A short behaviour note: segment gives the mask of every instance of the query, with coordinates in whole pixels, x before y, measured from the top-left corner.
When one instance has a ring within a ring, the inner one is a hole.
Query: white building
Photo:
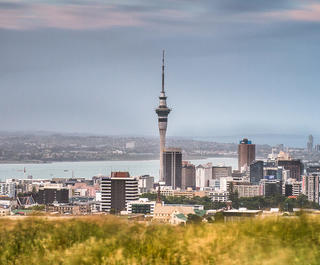
[[[292,195],[293,196],[298,196],[302,194],[302,181],[297,181],[296,179],[288,178],[284,183],[282,189],[282,194],[285,195],[288,193]]]
[[[311,174],[313,175],[303,176],[302,185],[302,192],[307,196],[309,201],[315,202],[319,204],[320,191],[319,190],[319,175],[317,174]]]
[[[146,198],[140,198],[139,200],[133,201],[128,202],[127,207],[127,213],[130,214],[144,214],[148,216],[153,216],[156,202],[154,201],[150,201]]]
[[[16,196],[16,183],[14,182],[1,182],[0,185],[0,195],[2,195],[7,196],[11,198],[15,198]]]
[[[214,190],[215,191],[210,191],[209,190],[208,195],[212,200],[212,201],[217,202],[227,202],[229,199],[229,193],[228,191]]]
[[[230,184],[233,180],[233,178],[231,177],[221,177],[217,179],[213,179],[209,180],[209,186],[215,190],[225,191],[229,191]]]
[[[196,167],[196,187],[199,188],[209,187],[209,180],[212,179],[212,163],[209,163],[205,165],[200,165]]]
[[[142,175],[144,176],[140,176],[138,181],[139,189],[140,194],[145,193],[151,192],[153,189],[154,181],[154,177],[147,175]]]

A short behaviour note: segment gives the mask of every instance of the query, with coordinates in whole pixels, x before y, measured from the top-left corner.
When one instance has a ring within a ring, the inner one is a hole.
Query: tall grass
[[[320,264],[320,219],[303,217],[295,218],[278,218],[259,219],[236,223],[222,223],[198,225],[192,225],[185,227],[153,224],[149,225],[131,223],[112,217],[88,217],[74,219],[48,220],[41,218],[32,218],[20,221],[0,219],[0,264],[71,264],[98,264],[223,264],[251,264],[266,264]]]

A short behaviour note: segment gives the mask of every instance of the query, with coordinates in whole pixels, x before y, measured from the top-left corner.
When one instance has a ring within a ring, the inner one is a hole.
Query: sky
[[[308,134],[320,135],[319,109],[320,87],[320,1],[296,0],[121,0],[114,1],[91,0],[0,0],[0,131],[48,131],[119,135],[158,136],[157,119],[154,110],[158,104],[158,98],[161,88],[161,62],[162,48],[166,51],[166,73],[165,82],[169,108],[173,108],[169,116],[168,136],[205,137],[252,135],[305,135],[306,139]]]

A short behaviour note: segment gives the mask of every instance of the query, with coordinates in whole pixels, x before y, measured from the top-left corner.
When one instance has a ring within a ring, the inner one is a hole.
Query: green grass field
[[[128,222],[111,216],[87,217],[72,219],[45,220],[44,218],[27,218],[20,221],[5,219],[0,219],[0,264],[47,264],[149,264],[251,264],[287,264],[320,264],[320,218],[312,217],[254,219],[250,221],[235,223],[220,223],[197,225],[189,225],[185,227],[153,224],[147,225]]]

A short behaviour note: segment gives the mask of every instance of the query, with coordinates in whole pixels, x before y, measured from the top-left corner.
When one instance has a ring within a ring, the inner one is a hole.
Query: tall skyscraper
[[[313,136],[311,135],[309,135],[307,144],[307,148],[308,152],[312,152],[313,150]]]
[[[172,186],[173,189],[180,188],[181,188],[182,172],[182,154],[181,149],[177,148],[168,148],[163,152],[164,174],[164,179],[166,186]]]
[[[164,85],[164,52],[163,50],[162,65],[162,88],[159,99],[159,105],[157,109],[156,108],[156,112],[158,116],[158,124],[160,136],[160,181],[164,181],[164,168],[163,157],[163,153],[165,149],[166,133],[167,128],[168,116],[171,110],[171,109],[167,107],[166,100],[167,98],[165,94]]]
[[[249,167],[251,163],[255,160],[255,144],[251,144],[253,143],[249,140],[245,138],[242,140],[241,140],[238,146],[238,168],[240,171],[242,167]]]

